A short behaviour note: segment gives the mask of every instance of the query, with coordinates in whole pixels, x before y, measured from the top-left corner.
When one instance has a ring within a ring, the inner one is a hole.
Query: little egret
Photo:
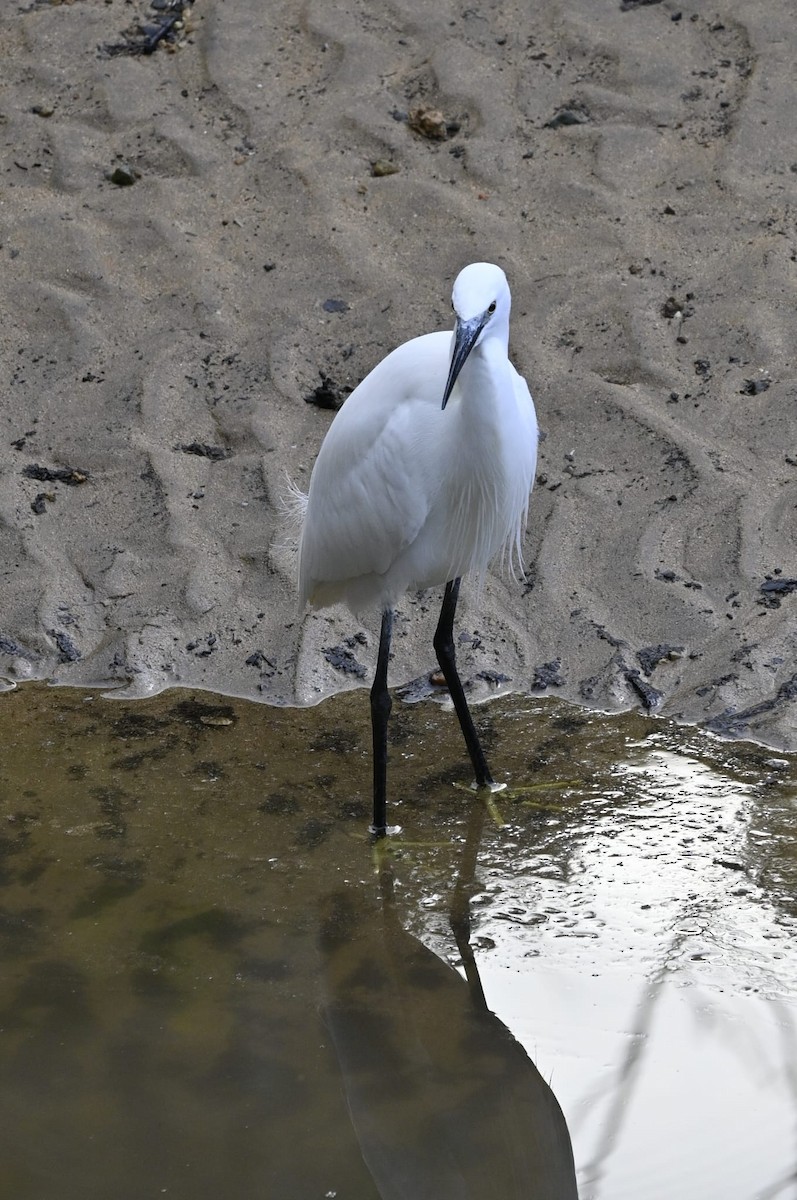
[[[462,575],[470,571],[482,576],[499,551],[522,567],[522,540],[536,464],[538,434],[535,410],[527,384],[508,359],[510,292],[503,270],[489,263],[474,263],[462,269],[453,286],[454,331],[427,334],[404,343],[382,360],[346,399],[329,428],[312,471],[299,546],[298,588],[301,606],[321,608],[343,601],[356,615],[378,604],[382,615],[377,663],[370,698],[373,739],[373,834],[386,834],[387,727],[391,704],[387,681],[394,606],[406,590],[446,585],[433,645],[462,729],[478,787],[496,789],[471,716],[455,661],[453,625]]]

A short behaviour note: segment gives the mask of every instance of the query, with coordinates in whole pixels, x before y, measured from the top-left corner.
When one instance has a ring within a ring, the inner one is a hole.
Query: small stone
[[[327,376],[321,372],[321,383],[310,393],[304,397],[306,403],[313,404],[320,408],[332,410],[337,410],[341,405],[351,389],[339,385]]]
[[[745,395],[754,396],[762,393],[769,389],[770,385],[770,380],[766,378],[746,379],[743,386],[740,390],[740,394]]]
[[[409,127],[415,132],[431,140],[445,140],[449,135],[448,122],[440,110],[424,106],[419,106],[409,112],[408,119]]]
[[[186,444],[179,444],[173,448],[183,453],[206,458],[212,461],[218,461],[231,457],[232,452],[226,447],[197,442],[193,442]]]
[[[559,109],[550,120],[545,123],[544,128],[554,129],[583,124],[589,120],[587,112],[582,108],[575,106],[567,106]]]
[[[141,177],[139,172],[127,165],[118,165],[110,172],[106,173],[106,179],[117,186],[122,187],[131,186]]]
[[[46,493],[42,492],[37,495],[31,503],[31,509],[35,515],[40,515],[46,511],[46,502],[55,502],[55,495],[52,493]]]

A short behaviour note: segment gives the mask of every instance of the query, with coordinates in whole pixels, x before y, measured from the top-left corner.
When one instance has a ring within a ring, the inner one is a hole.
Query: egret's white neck
[[[512,401],[511,367],[508,357],[508,331],[497,328],[475,346],[462,368],[459,379],[463,418],[475,426],[492,427],[500,421],[504,407]]]

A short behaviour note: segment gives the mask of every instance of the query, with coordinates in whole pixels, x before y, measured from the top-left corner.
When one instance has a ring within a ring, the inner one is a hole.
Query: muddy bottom
[[[548,1197],[590,1200],[745,1200],[795,1197],[794,1107],[797,1070],[797,948],[796,763],[767,751],[636,717],[600,718],[551,702],[506,698],[476,711],[494,773],[511,786],[486,804],[466,788],[470,780],[453,715],[431,702],[394,706],[390,815],[403,829],[376,853],[368,838],[370,757],[366,693],[351,694],[311,710],[280,710],[200,693],[173,692],[135,703],[33,685],[0,696],[0,1194],[3,1200],[174,1197],[191,1200]]]

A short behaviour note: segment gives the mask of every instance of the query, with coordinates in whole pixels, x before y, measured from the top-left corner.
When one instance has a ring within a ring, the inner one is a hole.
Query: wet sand
[[[283,704],[305,704],[364,681],[374,656],[374,631],[341,611],[300,620],[295,612],[293,537],[280,509],[287,477],[305,485],[331,412],[307,401],[324,379],[340,398],[399,340],[449,324],[450,283],[464,262],[486,258],[504,266],[513,290],[512,354],[534,392],[544,436],[527,542],[528,578],[522,585],[494,576],[479,600],[463,589],[461,663],[476,695],[502,688],[558,695],[600,709],[642,708],[797,750],[795,270],[792,23],[785,7],[722,0],[708,12],[661,3],[495,4],[481,8],[403,3],[197,2],[181,44],[146,56],[109,53],[132,23],[154,17],[142,2],[7,6],[0,17],[0,364],[0,674],[9,684],[36,677],[117,688],[134,697],[182,684]],[[429,671],[436,598],[408,598],[399,621],[392,680],[399,684]],[[443,113],[442,139],[415,133],[407,116],[423,106]]]

